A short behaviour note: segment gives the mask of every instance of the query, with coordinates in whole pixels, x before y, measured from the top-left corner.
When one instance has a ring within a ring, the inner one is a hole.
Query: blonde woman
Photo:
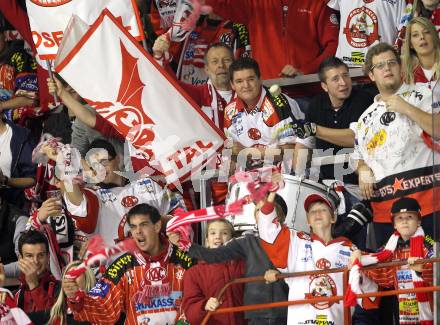
[[[51,309],[50,314],[50,318],[47,325],[54,325],[77,324],[89,324],[87,323],[74,321],[72,316],[67,313],[67,307],[66,296],[63,290],[61,290],[55,303]],[[79,278],[77,282],[81,288],[87,292],[95,285],[96,280],[94,274],[88,267],[86,272],[82,274]],[[64,279],[66,272],[70,270],[71,268],[79,265],[82,261],[73,261],[65,267],[62,278]]]
[[[440,74],[440,64],[438,64],[440,57],[440,40],[437,32],[431,21],[423,17],[415,17],[408,23],[406,36],[402,51],[402,67],[404,67],[404,81],[408,84],[424,84],[431,88]]]

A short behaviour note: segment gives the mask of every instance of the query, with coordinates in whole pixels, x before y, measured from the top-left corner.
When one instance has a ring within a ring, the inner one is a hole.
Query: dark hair
[[[204,57],[204,61],[206,65],[207,61],[208,52],[212,49],[223,48],[224,48],[229,52],[232,59],[234,59],[234,54],[232,48],[228,45],[222,42],[217,42],[209,45],[206,50]]]
[[[249,69],[253,70],[258,78],[262,77],[261,76],[260,69],[258,63],[253,59],[248,57],[244,57],[236,60],[230,65],[229,70],[231,78],[232,81],[234,72]]]
[[[147,215],[149,216],[152,223],[155,224],[161,219],[161,216],[158,210],[154,207],[146,203],[142,203],[136,205],[129,210],[127,214],[126,219],[127,224],[131,223],[130,222],[130,218],[135,215]]]
[[[319,66],[318,71],[318,75],[319,79],[321,82],[325,82],[326,78],[325,73],[326,75],[327,70],[344,66],[348,71],[348,66],[340,59],[334,56],[330,56],[323,60]]]
[[[18,249],[21,256],[22,254],[22,249],[23,245],[27,244],[32,245],[40,244],[44,244],[46,248],[47,253],[49,253],[49,246],[48,241],[44,234],[42,232],[35,230],[29,230],[29,231],[22,233],[19,239],[18,244]]]
[[[393,53],[400,66],[401,64],[401,59],[398,53],[395,48],[391,45],[387,43],[380,43],[370,48],[367,53],[366,56],[364,67],[364,73],[367,74],[370,72],[373,65],[372,60],[373,62],[373,57],[374,57],[383,53],[390,51]]]
[[[99,138],[94,140],[88,145],[87,152],[91,150],[92,149],[105,149],[107,152],[110,159],[111,159],[115,158],[117,154],[115,149],[113,145],[105,139]]]

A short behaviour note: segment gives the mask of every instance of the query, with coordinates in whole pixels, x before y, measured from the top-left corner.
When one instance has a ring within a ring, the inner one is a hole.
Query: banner
[[[55,70],[100,114],[111,123],[137,149],[141,151],[151,162],[155,162],[169,184],[181,182],[187,178],[194,169],[199,169],[221,149],[224,139],[223,134],[189,97],[181,89],[175,80],[166,74],[158,64],[118,22],[108,10],[104,10],[95,23],[84,33],[75,31],[75,24],[71,23],[55,62]],[[83,35],[80,39],[73,41],[74,35]],[[84,25],[78,24],[80,30]]]
[[[108,9],[138,41],[144,38],[136,0],[36,0],[26,0],[27,11],[29,18],[33,40],[37,50],[40,59],[44,60],[49,59],[54,59],[68,22],[73,14],[79,16],[86,24],[91,25],[98,17],[104,9]]]

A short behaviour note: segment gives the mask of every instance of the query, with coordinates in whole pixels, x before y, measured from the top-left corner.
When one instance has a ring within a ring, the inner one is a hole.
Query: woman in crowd
[[[243,285],[233,285],[227,289],[221,302],[216,297],[221,289],[232,279],[241,277],[244,273],[244,265],[243,261],[232,260],[224,263],[208,264],[202,262],[185,272],[184,279],[183,300],[182,304],[187,320],[192,324],[200,324],[207,312],[216,310],[219,306],[226,307],[240,306],[243,305]],[[209,248],[215,248],[219,247],[232,238],[234,230],[232,224],[224,219],[208,222],[206,238],[206,246]],[[243,313],[227,313],[229,314],[213,315],[210,319],[210,324],[238,325],[245,324]]]
[[[437,32],[434,26],[427,18],[421,17],[415,17],[409,22],[402,51],[402,66],[405,68],[404,73],[404,81],[408,84],[425,84],[430,87],[433,87],[440,73],[440,64],[438,64],[440,57],[440,40]]]
[[[67,307],[66,296],[63,290],[60,290],[58,297],[50,312],[50,317],[48,325],[61,325],[88,324],[88,323],[76,321],[74,320],[72,315],[68,313]],[[79,278],[79,283],[81,288],[86,292],[93,288],[95,284],[96,280],[94,274],[88,267],[86,272],[82,274]],[[62,278],[64,278],[66,273],[73,267],[78,266],[82,261],[73,261],[65,267]]]

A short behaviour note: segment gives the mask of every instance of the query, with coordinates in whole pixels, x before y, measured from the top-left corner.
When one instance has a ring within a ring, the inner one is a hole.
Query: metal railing
[[[212,315],[226,313],[231,313],[254,310],[289,306],[294,305],[307,304],[321,302],[337,302],[344,299],[343,294],[338,296],[313,298],[291,301],[284,301],[261,304],[249,305],[233,307],[220,308],[215,311],[207,313],[200,325],[206,325]],[[348,282],[348,276],[349,270],[346,268],[335,268],[324,270],[305,271],[301,272],[287,273],[282,273],[277,275],[277,280],[294,277],[298,277],[323,274],[336,273],[343,273],[343,293],[345,294]],[[355,295],[358,298],[389,296],[408,293],[427,292],[440,291],[440,286],[430,286],[428,287],[382,291],[360,294]],[[241,278],[234,279],[227,283],[218,293],[217,298],[220,302],[226,289],[232,285],[253,282],[260,282],[265,281],[264,276],[257,276],[253,277]],[[362,267],[361,270],[366,270],[384,268],[404,265],[408,264],[406,260],[400,260],[389,262],[376,264],[370,266]],[[349,307],[344,307],[344,325],[351,325],[351,315]],[[440,262],[440,258],[436,258],[416,260],[415,264],[437,263]]]

